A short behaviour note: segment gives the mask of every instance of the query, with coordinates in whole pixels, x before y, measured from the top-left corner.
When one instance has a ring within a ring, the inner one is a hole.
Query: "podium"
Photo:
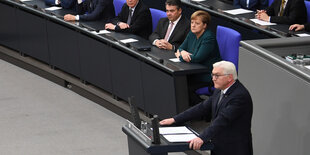
[[[168,155],[168,152],[183,152],[189,150],[189,143],[173,143],[169,142],[162,136],[160,136],[160,139],[161,143],[159,144],[152,144],[152,133],[149,127],[146,133],[144,133],[138,129],[134,124],[127,120],[127,124],[122,127],[122,131],[127,135],[128,143],[129,155]],[[201,150],[210,150],[214,147],[212,143],[207,143],[202,146]]]

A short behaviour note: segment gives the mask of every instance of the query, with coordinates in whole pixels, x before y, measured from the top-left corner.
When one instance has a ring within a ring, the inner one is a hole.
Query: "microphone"
[[[153,142],[151,143],[156,144],[160,144],[160,140],[159,129],[159,119],[157,115],[154,115],[152,119],[151,119],[153,131]]]

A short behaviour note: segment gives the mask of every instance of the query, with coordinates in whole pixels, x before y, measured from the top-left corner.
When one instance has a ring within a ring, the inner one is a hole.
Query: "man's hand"
[[[105,29],[111,30],[115,30],[115,25],[111,23],[108,23],[105,25]]]
[[[64,20],[67,21],[75,21],[76,20],[75,16],[70,14],[66,14],[64,17]]]
[[[124,29],[129,28],[129,25],[128,24],[123,22],[119,22],[118,25],[120,28],[120,29]]]
[[[289,30],[293,30],[298,31],[305,29],[304,25],[296,24],[292,25],[289,27]]]
[[[159,40],[158,39],[155,43],[155,45],[159,48],[168,50],[172,50],[173,49],[173,45],[171,44],[167,41],[163,39]]]
[[[198,137],[196,138],[195,138],[191,140],[190,140],[189,144],[189,148],[195,150],[201,149],[200,148],[203,144],[204,143],[202,139]]]
[[[267,14],[265,10],[259,10],[255,15],[257,19],[258,19],[269,22],[269,18],[270,18]]]
[[[169,119],[165,119],[159,122],[160,125],[170,125],[174,123],[175,123],[175,122],[174,118],[167,118]]]

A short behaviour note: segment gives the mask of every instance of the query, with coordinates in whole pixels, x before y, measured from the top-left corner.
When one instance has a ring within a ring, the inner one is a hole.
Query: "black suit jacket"
[[[175,46],[175,50],[179,48],[179,47],[185,39],[190,29],[190,22],[183,16],[182,15],[179,21],[175,27],[173,32],[172,32],[168,42]],[[164,39],[165,36],[169,25],[169,21],[168,18],[161,18],[159,21],[155,31],[150,35],[149,40],[153,43],[154,40],[159,39]]]
[[[125,29],[120,29],[120,27],[118,26],[116,26],[115,31],[118,32],[125,32],[130,33],[141,36],[142,37],[146,39],[148,39],[149,36],[152,32],[152,19],[150,11],[148,7],[140,0],[137,5],[135,9],[131,19],[131,23],[129,24],[129,28]],[[129,12],[129,6],[125,3],[122,8],[120,13],[118,15],[113,21],[113,25],[114,23],[115,25],[119,22],[123,22],[126,23],[128,18]]]
[[[284,10],[283,15],[284,16],[278,16],[279,10],[280,12],[280,8],[282,1],[283,0],[274,0],[270,7],[266,8],[268,9],[266,10],[268,15],[271,16],[270,21],[270,22],[284,24],[301,24],[306,23],[307,19],[307,11],[305,5],[304,0],[288,0],[288,1]]]
[[[310,23],[306,23],[308,24],[304,24],[305,28],[305,32],[306,31],[310,32]]]
[[[80,4],[77,4],[77,11],[80,16],[80,20],[99,20],[107,22],[115,17],[115,13],[114,9],[113,0],[86,0]]]
[[[198,136],[205,142],[211,141],[215,145],[214,150],[212,150],[212,155],[253,155],[252,146],[251,123],[253,109],[253,105],[251,97],[247,89],[237,80],[228,90],[222,99],[219,105],[217,103],[219,99],[220,94],[220,90],[215,90],[214,94],[208,100],[201,103],[197,105],[174,117],[177,124],[186,122],[187,121],[205,116],[211,120],[211,124]]]
[[[252,10],[256,11],[257,9],[262,10],[262,9],[266,9],[268,5],[268,0],[249,0],[249,7],[247,7],[246,2],[247,4],[247,0],[234,0],[233,3],[234,6],[238,8],[243,8]]]

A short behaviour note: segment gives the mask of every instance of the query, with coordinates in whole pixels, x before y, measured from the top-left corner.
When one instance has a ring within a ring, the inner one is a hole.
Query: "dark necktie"
[[[281,8],[280,13],[280,14],[278,15],[283,16],[284,11],[285,7],[284,9],[285,1],[286,0],[282,0],[281,6],[280,10]]]
[[[220,103],[224,95],[225,94],[221,91],[219,99],[217,105],[219,109],[219,107]]]
[[[127,18],[127,23],[129,26],[131,21],[132,15],[132,9],[130,7],[129,11],[128,20]]]

